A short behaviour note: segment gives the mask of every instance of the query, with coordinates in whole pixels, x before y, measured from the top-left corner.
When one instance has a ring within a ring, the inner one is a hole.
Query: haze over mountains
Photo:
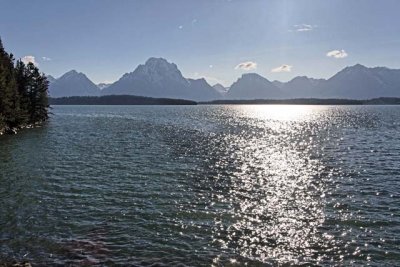
[[[112,84],[106,83],[101,83],[97,84],[97,87],[101,90],[102,90],[110,86]]]
[[[225,96],[229,89],[229,86],[228,88],[218,83],[214,85],[213,84],[213,88],[220,94],[222,95],[220,96]]]
[[[345,68],[327,80],[309,78],[305,76],[299,76],[286,83],[277,81],[272,82],[256,73],[248,73],[244,74],[228,88],[218,84],[212,86],[207,83],[205,79],[190,79],[183,77],[177,66],[161,58],[149,58],[146,63],[140,65],[132,72],[124,74],[119,80],[112,84],[102,84],[96,85],[83,74],[73,70],[56,79],[48,75],[50,84],[49,93],[51,97],[86,96],[113,95],[132,95],[163,98],[175,98],[202,101],[221,99],[278,99],[301,98],[335,98],[358,99],[367,99],[379,97],[400,97],[400,70],[381,67],[369,68],[359,64]]]

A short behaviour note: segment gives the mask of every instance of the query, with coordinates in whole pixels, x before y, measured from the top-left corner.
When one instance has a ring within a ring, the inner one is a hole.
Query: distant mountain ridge
[[[71,70],[63,75],[59,78],[52,81],[49,78],[49,95],[52,97],[57,97],[80,96],[96,96],[100,95],[100,90],[92,81],[88,79],[86,75],[82,73],[79,73],[75,70]]]
[[[218,83],[212,86],[220,95],[221,93],[221,96],[225,96],[229,89],[229,86],[228,88]]]
[[[356,65],[345,68],[327,80],[310,78],[305,76],[298,76],[287,82],[270,81],[257,74],[245,74],[232,85],[225,98],[226,99],[283,99],[306,98],[330,98],[353,99],[367,99],[385,97],[400,97],[400,70],[380,67],[369,68],[357,63]],[[250,80],[248,77],[254,77]]]
[[[383,97],[400,97],[400,70],[383,67],[368,68],[360,64],[344,68],[329,79],[316,79],[305,76],[298,76],[287,82],[271,81],[256,73],[248,73],[244,74],[228,88],[218,84],[210,86],[205,79],[190,79],[184,77],[176,65],[162,58],[149,58],[145,63],[140,65],[132,72],[124,74],[119,80],[111,84],[102,84],[96,85],[92,82],[82,73],[71,71],[56,79],[51,76],[47,76],[50,83],[50,97],[116,95],[133,95],[151,97],[185,99],[199,101],[206,101],[222,99],[230,99],[234,100],[243,99],[281,99],[304,98],[332,98],[355,99],[367,99]]]
[[[285,96],[291,96],[291,98],[308,97],[319,97],[318,91],[321,86],[325,81],[324,79],[319,79],[309,78],[306,76],[297,76],[291,80],[286,83],[282,83],[281,88],[284,93]]]
[[[266,98],[275,99],[284,97],[282,90],[276,86],[271,82],[265,78],[258,74],[254,73],[248,73],[242,75],[237,81],[232,84],[229,90],[226,95],[226,99],[243,99]]]
[[[46,76],[46,77],[49,83],[51,83],[55,81],[56,80],[53,76],[49,75]]]
[[[206,100],[217,99],[221,96],[203,79],[193,80],[195,79],[187,79],[183,77],[176,64],[170,63],[166,60],[162,58],[149,58],[146,63],[138,66],[133,72],[124,74],[120,79],[102,91],[102,95],[124,95],[122,94],[155,97],[181,98],[192,100]]]
[[[391,97],[400,96],[400,70],[389,69],[382,67],[368,68],[360,64],[357,64],[353,66],[345,68],[330,78],[321,86],[324,91],[322,95],[332,97],[343,97],[360,99],[360,98],[364,99],[380,97]]]

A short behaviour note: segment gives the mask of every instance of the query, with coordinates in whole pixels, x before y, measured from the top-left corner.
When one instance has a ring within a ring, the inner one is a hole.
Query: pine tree
[[[30,104],[29,98],[27,90],[28,90],[28,77],[27,68],[25,64],[20,60],[18,60],[16,64],[15,71],[15,77],[17,84],[18,91],[20,102],[20,112],[18,116],[18,120],[21,124],[25,124],[29,122],[29,116],[28,112]]]
[[[20,59],[14,67],[14,60],[13,55],[6,52],[0,38],[0,132],[7,127],[10,128],[22,126],[28,123],[34,124],[43,122],[48,119],[48,82],[46,76],[38,71],[40,70],[30,62],[27,66]]]
[[[6,99],[5,92],[6,82],[6,78],[5,71],[3,66],[3,62],[5,61],[6,54],[1,40],[0,38],[0,132],[6,125],[6,119],[4,115],[3,114],[6,104],[5,105]]]
[[[48,117],[47,113],[48,105],[48,94],[47,96],[48,83],[47,79],[44,74],[41,74],[38,69],[34,64],[30,63],[27,65],[28,79],[28,88],[27,93],[29,101],[29,108],[28,112],[30,117],[30,122],[33,123],[45,121]]]
[[[18,122],[17,123],[16,115],[19,111],[19,98],[17,90],[17,85],[14,74],[13,55],[6,53],[0,39],[0,114],[2,114],[3,119],[6,124],[11,127],[17,126]]]

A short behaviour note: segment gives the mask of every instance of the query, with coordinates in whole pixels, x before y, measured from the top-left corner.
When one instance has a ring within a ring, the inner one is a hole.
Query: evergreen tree
[[[15,71],[15,77],[17,84],[18,91],[20,102],[20,113],[18,117],[19,122],[22,124],[29,122],[29,116],[28,112],[30,104],[28,93],[27,91],[28,87],[28,77],[26,65],[20,60],[18,60],[16,64]]]
[[[40,70],[30,62],[27,66],[20,59],[14,67],[14,60],[13,55],[6,52],[0,38],[0,131],[7,127],[11,128],[20,126],[29,123],[40,123],[48,120],[48,82],[46,76],[38,71]]]
[[[5,51],[0,39],[0,112],[2,115],[4,122],[11,127],[13,127],[17,125],[16,115],[19,111],[19,99],[17,91],[17,85],[14,74],[13,55],[5,52]]]
[[[33,63],[28,63],[27,68],[28,87],[27,93],[29,101],[29,108],[28,113],[30,117],[30,122],[32,123],[45,121],[48,117],[47,113],[48,105],[48,94],[47,96],[48,83],[47,79],[44,74],[41,74],[38,69]]]
[[[1,40],[0,38],[0,130],[4,128],[6,125],[6,119],[4,115],[3,115],[6,104],[6,91],[5,93],[6,81],[5,73],[4,69],[3,64],[6,58],[6,54]]]

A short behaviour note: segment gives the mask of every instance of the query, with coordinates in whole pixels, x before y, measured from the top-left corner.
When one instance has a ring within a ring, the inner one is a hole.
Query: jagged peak
[[[61,76],[60,78],[56,79],[56,81],[72,79],[77,80],[89,80],[91,82],[90,80],[84,73],[76,71],[77,70],[71,70]]]
[[[387,70],[392,71],[400,70],[400,69],[394,69],[383,66],[370,67],[366,67],[366,66],[359,63],[352,66],[347,67],[343,70],[355,69],[360,70],[366,70],[379,71],[383,71]]]
[[[159,69],[169,69],[178,70],[178,68],[176,64],[168,62],[166,59],[162,58],[150,57],[145,63],[144,65],[139,65],[143,68],[154,69],[154,70]]]
[[[173,81],[181,84],[186,87],[189,83],[189,80],[185,79],[182,75],[176,64],[168,62],[166,59],[162,58],[151,57],[143,64],[138,65],[133,72],[126,73],[116,82],[120,81],[127,82],[135,80],[140,80],[149,82],[155,84],[161,85],[167,81]]]
[[[367,67],[359,63],[355,64],[354,66],[350,66],[350,68],[367,68]]]
[[[271,82],[268,79],[256,73],[245,73],[236,81],[243,80],[253,80],[264,81]]]
[[[363,71],[364,72],[370,70],[369,68],[363,65],[359,64],[354,64],[356,65],[346,67],[337,73],[335,76],[339,74],[343,74],[352,73]]]
[[[72,69],[74,70],[71,70],[65,73],[64,75],[74,75],[79,74],[76,70]]]
[[[86,77],[86,75],[84,73],[76,71],[77,70],[71,70],[62,75],[59,79],[62,79],[74,77]]]
[[[241,78],[245,78],[256,77],[260,77],[265,78],[260,75],[256,73],[245,73],[243,74],[242,74]]]
[[[159,57],[161,58],[154,57],[150,57],[150,59],[149,57],[145,63],[145,65],[151,64],[155,64],[164,63],[170,64],[166,59]]]
[[[159,58],[151,57],[144,63],[146,64],[140,64],[135,70],[135,72],[139,72],[154,73],[154,72],[163,73],[167,71],[177,72],[176,73],[180,72],[176,64],[168,62],[167,60],[163,58]]]
[[[300,81],[309,81],[312,79],[306,76],[297,76],[295,77],[289,81],[287,82],[290,83]]]

